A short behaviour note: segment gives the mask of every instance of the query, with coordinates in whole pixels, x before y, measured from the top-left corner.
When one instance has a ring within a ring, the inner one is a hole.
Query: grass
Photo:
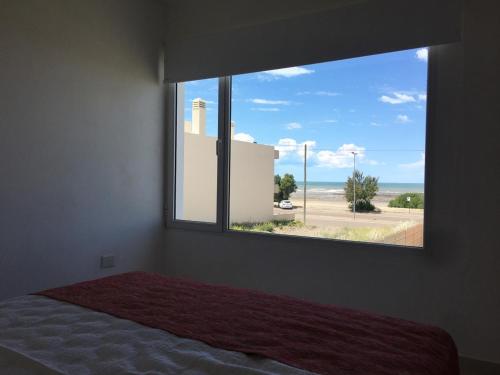
[[[405,231],[417,223],[410,221],[399,223],[398,225],[374,228],[372,227],[344,227],[336,231],[312,231],[317,227],[306,225],[302,221],[292,220],[283,220],[281,221],[273,221],[254,223],[235,223],[230,226],[230,230],[241,231],[264,232],[271,233],[276,232],[284,234],[289,234],[300,235],[308,237],[316,237],[342,240],[366,242],[383,242],[385,238],[399,232]],[[287,229],[294,229],[288,232]]]
[[[263,222],[257,223],[236,223],[231,225],[230,228],[231,230],[242,231],[247,231],[266,232],[271,233],[278,229],[289,228],[293,227],[294,228],[299,228],[303,226],[302,222],[294,220],[276,220],[274,221]]]
[[[409,222],[404,222],[392,227],[381,227],[377,228],[365,227],[361,227],[351,228],[345,227],[335,232],[321,232],[320,235],[326,238],[352,241],[375,242],[379,242],[388,236],[407,229],[416,224],[413,222],[407,221]]]

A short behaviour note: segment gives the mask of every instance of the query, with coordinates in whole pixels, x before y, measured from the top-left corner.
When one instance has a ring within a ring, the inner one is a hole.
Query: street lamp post
[[[352,203],[353,211],[353,217],[354,221],[356,217],[356,182],[355,178],[356,164],[356,157],[357,153],[358,152],[352,151],[353,157],[353,205]]]

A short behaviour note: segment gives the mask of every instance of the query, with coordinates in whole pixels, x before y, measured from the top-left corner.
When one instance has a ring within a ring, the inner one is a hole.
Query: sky
[[[366,175],[378,177],[380,182],[424,183],[425,132],[427,89],[427,48],[422,48],[317,64],[307,65],[234,76],[232,80],[232,109],[231,118],[236,124],[236,140],[272,145],[280,151],[280,159],[275,161],[275,174],[293,173],[298,181],[303,181],[304,144],[308,145],[307,165],[309,181],[343,181],[353,173],[353,150],[356,154],[356,167]],[[217,78],[197,81],[187,82],[185,86],[186,109],[185,118],[190,120],[190,103],[199,96],[207,101],[207,134],[213,136],[217,135],[217,103],[218,89]]]

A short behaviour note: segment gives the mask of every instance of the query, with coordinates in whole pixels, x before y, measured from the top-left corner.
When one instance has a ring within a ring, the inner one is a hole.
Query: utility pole
[[[306,223],[306,200],[307,180],[307,144],[304,144],[304,179],[303,198],[303,218],[304,226]]]
[[[352,203],[353,211],[353,217],[354,221],[356,217],[356,182],[355,178],[356,164],[356,156],[358,154],[354,151],[352,151],[353,157],[353,205]]]

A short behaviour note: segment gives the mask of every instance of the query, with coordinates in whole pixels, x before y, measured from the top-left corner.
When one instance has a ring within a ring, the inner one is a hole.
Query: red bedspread
[[[360,375],[459,375],[457,352],[453,341],[447,333],[439,328],[339,307],[307,302],[287,297],[276,296],[254,291],[205,284],[146,273],[136,272],[113,276],[45,291],[37,294],[79,305],[152,327],[165,330],[176,335],[202,341],[214,347],[264,356],[296,367],[323,374],[341,375],[345,374]]]

